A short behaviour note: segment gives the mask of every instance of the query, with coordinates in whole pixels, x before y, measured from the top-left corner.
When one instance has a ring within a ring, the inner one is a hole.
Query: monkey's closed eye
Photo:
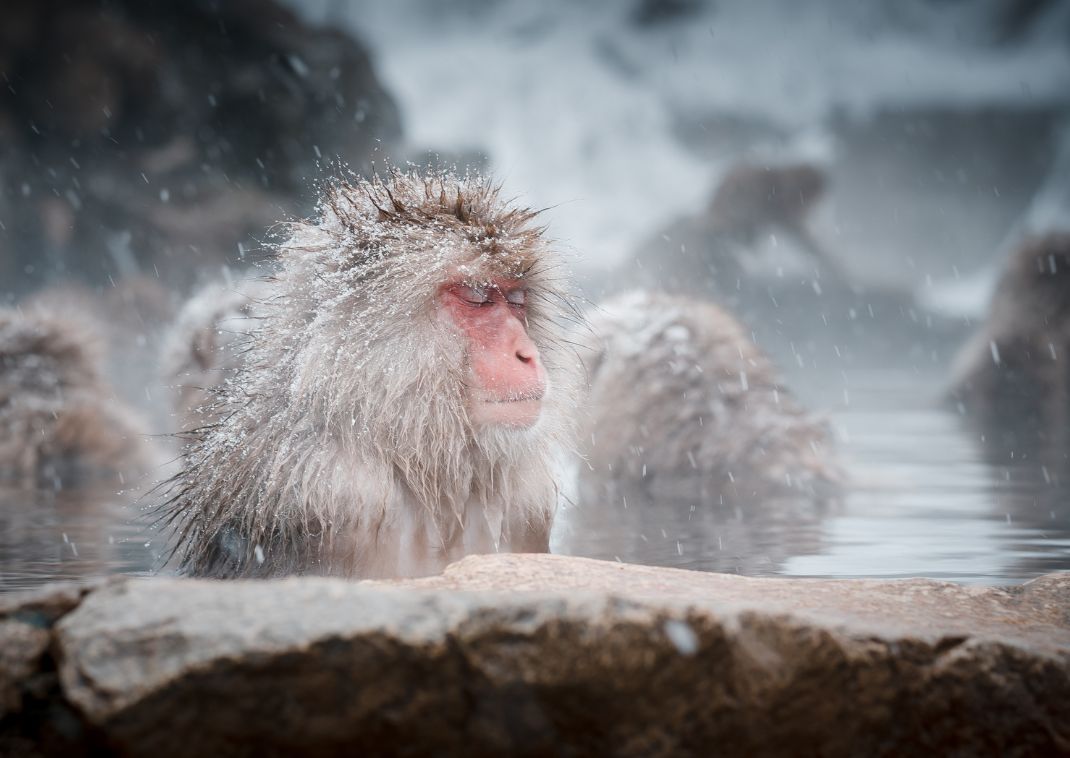
[[[463,285],[457,288],[456,293],[463,300],[474,305],[481,305],[489,302],[490,298],[486,287]]]
[[[523,289],[515,289],[506,293],[505,297],[508,303],[512,305],[525,305],[527,292]]]

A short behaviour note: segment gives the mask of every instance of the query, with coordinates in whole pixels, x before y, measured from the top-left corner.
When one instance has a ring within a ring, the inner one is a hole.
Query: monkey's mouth
[[[487,396],[480,398],[480,402],[496,404],[519,403],[533,401],[541,401],[545,393],[545,389],[540,387],[529,391],[509,393],[505,395],[495,396]]]
[[[472,408],[472,417],[475,422],[482,425],[495,425],[526,428],[535,425],[541,414],[545,388],[538,387],[530,390],[500,394],[483,394],[473,399]]]

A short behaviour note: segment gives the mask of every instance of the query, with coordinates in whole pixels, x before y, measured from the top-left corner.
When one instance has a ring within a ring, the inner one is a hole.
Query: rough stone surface
[[[58,619],[76,607],[90,587],[72,584],[59,584],[37,591],[0,596],[0,719],[21,711],[25,694],[38,694],[42,688],[44,660],[51,642],[51,628]]]
[[[753,579],[550,556],[488,556],[463,560],[441,577],[403,582],[357,584],[325,579],[232,583],[164,579],[133,580],[95,590],[56,626],[55,639],[63,694],[110,750],[137,755],[429,754],[682,755],[739,754],[885,755],[905,753],[1043,755],[1070,753],[1070,575],[1050,575],[1018,588],[974,588],[923,580],[887,582]]]
[[[25,756],[58,755],[73,757],[90,754],[94,742],[84,728],[84,722],[62,695],[53,655],[54,624],[77,606],[88,592],[103,582],[83,584],[60,583],[38,590],[0,596],[0,756]]]
[[[1023,585],[1004,587],[965,586],[956,583],[924,579],[886,580],[830,580],[751,578],[735,575],[662,568],[550,555],[475,556],[452,565],[442,576],[387,584],[436,590],[555,592],[593,592],[646,601],[671,601],[730,611],[754,610],[767,614],[796,614],[819,624],[845,624],[883,636],[897,634],[934,639],[955,636],[1005,638],[1029,646],[1066,652],[1070,641],[1070,573],[1046,575]]]

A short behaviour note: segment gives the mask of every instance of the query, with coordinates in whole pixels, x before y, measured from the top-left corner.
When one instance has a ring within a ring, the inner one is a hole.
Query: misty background
[[[854,485],[838,509],[756,508],[753,515],[579,502],[566,508],[555,549],[600,557],[750,573],[882,576],[925,574],[972,581],[1018,581],[1045,570],[1070,568],[1070,507],[1064,489],[987,455],[972,432],[938,402],[956,354],[978,325],[1006,256],[1028,234],[1066,228],[1070,202],[1070,5],[1053,0],[818,0],[814,1],[636,0],[630,2],[474,0],[349,3],[338,0],[249,0],[139,3],[134,0],[5,0],[0,21],[0,299],[10,305],[51,292],[94,301],[112,326],[114,381],[165,433],[173,431],[166,388],[155,372],[155,347],[179,304],[200,284],[233,276],[268,256],[278,222],[314,212],[318,183],[347,167],[358,172],[410,163],[485,170],[504,182],[505,194],[544,211],[551,238],[568,253],[574,276],[592,308],[644,246],[704,212],[721,180],[737,165],[811,165],[827,176],[827,188],[809,220],[810,232],[849,279],[851,295],[841,300],[818,286],[812,258],[774,230],[754,238],[744,269],[758,289],[710,293],[745,320],[804,404],[833,421]],[[65,493],[41,521],[25,520],[26,498],[4,499],[4,554],[26,558],[14,571],[47,572],[71,561],[70,532],[86,508]],[[82,542],[114,545],[117,532],[112,523]],[[118,542],[133,545],[118,562],[139,563],[134,537],[122,532]]]

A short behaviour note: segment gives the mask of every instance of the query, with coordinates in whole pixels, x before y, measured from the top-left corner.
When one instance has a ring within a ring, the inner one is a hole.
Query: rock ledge
[[[0,752],[46,753],[81,745],[86,752],[143,755],[431,754],[442,755],[672,755],[821,753],[827,755],[930,753],[1033,755],[1070,754],[1070,574],[1050,575],[1016,588],[976,588],[926,580],[874,581],[755,579],[552,556],[507,556],[466,558],[439,577],[399,582],[357,583],[315,578],[229,583],[158,578],[109,582],[80,595],[68,588],[66,606],[23,597],[0,604],[0,684],[7,715],[0,730]],[[58,674],[54,688],[32,697],[54,701],[46,712],[70,713],[66,726],[19,718],[25,682],[51,666]],[[61,608],[43,620],[21,658],[6,655],[31,608]]]

